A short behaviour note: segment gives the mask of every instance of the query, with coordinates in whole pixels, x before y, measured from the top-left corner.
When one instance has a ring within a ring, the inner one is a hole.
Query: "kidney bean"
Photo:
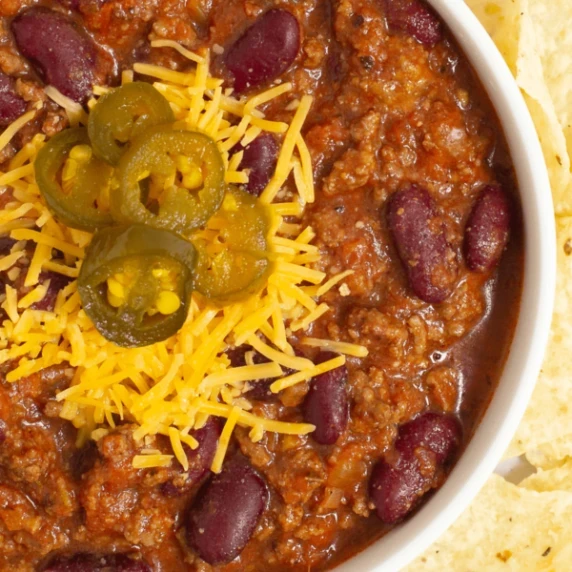
[[[114,554],[100,555],[85,553],[79,553],[71,556],[67,555],[61,555],[52,560],[50,564],[44,568],[44,572],[152,572],[148,564],[141,560],[135,560],[124,554]]]
[[[185,449],[189,463],[188,479],[193,485],[199,482],[208,472],[214,458],[221,431],[221,427],[219,422],[215,417],[210,417],[201,429],[194,430],[191,434],[198,441],[199,445],[195,450],[185,446]]]
[[[246,365],[246,352],[254,352],[252,359],[254,364],[262,364],[271,361],[264,356],[255,351],[251,346],[244,344],[231,349],[226,352],[232,367],[242,367]],[[251,384],[253,388],[244,394],[250,399],[261,400],[265,400],[274,396],[270,390],[270,385],[276,380],[272,378],[254,380]]]
[[[227,351],[226,353],[230,360],[232,367],[241,367],[246,365],[246,353],[251,351],[254,352],[252,360],[254,364],[258,364],[269,363],[269,359],[255,351],[251,346],[244,344]],[[252,388],[244,394],[248,399],[260,401],[266,401],[275,399],[279,396],[271,392],[270,387],[277,379],[275,378],[264,378],[250,382]],[[283,377],[293,374],[293,370],[283,367]],[[296,355],[303,356],[300,352],[296,351]]]
[[[270,360],[255,351],[252,346],[245,344],[230,349],[225,352],[233,368],[246,366],[246,353],[250,352],[254,352],[253,357],[253,362],[256,364],[268,363]]]
[[[0,236],[0,255],[4,256],[10,253],[11,249],[17,241],[8,236]]]
[[[257,401],[269,401],[277,398],[277,394],[272,393],[270,386],[277,380],[268,378],[266,379],[262,379],[251,382],[252,389],[243,394],[247,399]]]
[[[418,448],[424,448],[434,453],[436,461],[440,464],[448,462],[457,449],[461,441],[462,429],[457,418],[449,415],[432,412],[427,412],[400,427],[398,438],[396,442],[396,449],[402,453],[411,454]]]
[[[443,34],[441,22],[431,9],[419,0],[384,0],[385,12],[387,22],[389,29],[405,32],[427,47],[432,47],[442,40]]]
[[[70,283],[71,279],[61,274],[50,271],[40,273],[39,282],[42,284],[49,280],[50,282],[48,289],[42,300],[33,304],[32,309],[48,311],[53,311],[58,294],[64,287]]]
[[[510,203],[507,196],[499,185],[488,185],[483,190],[477,200],[470,214],[465,232],[464,250],[466,262],[469,269],[475,272],[486,272],[492,270],[499,262],[509,240],[510,222]]]
[[[78,102],[83,102],[91,92],[94,79],[94,70],[96,59],[95,46],[89,37],[67,16],[44,7],[33,7],[23,12],[12,21],[11,27],[19,51],[30,61],[47,83],[53,85],[63,94]]]
[[[411,186],[394,194],[390,199],[388,211],[388,223],[398,252],[408,277],[410,286],[416,296],[428,303],[441,303],[452,293],[457,273],[457,264],[456,257],[446,238],[444,226],[435,211],[434,203],[427,190],[416,185]]]
[[[374,467],[370,479],[370,496],[375,506],[378,517],[387,524],[393,524],[404,518],[413,508],[427,490],[427,480],[420,471],[417,463],[411,458],[400,456],[395,464],[391,464],[384,460],[380,460]]]
[[[189,464],[189,468],[186,475],[186,480],[182,481],[178,480],[162,483],[160,490],[165,496],[172,497],[180,496],[199,483],[208,473],[216,452],[216,450],[221,431],[221,427],[217,418],[210,417],[202,428],[192,431],[191,435],[200,443],[196,449],[192,449],[186,445],[183,445]]]
[[[259,196],[265,188],[273,175],[277,162],[279,147],[274,137],[268,133],[263,133],[248,145],[244,149],[244,154],[240,165],[240,169],[250,169],[249,181],[246,186],[246,190],[253,195]]]
[[[334,444],[345,430],[347,426],[349,414],[349,409],[347,393],[347,387],[348,373],[345,365],[328,372],[318,375],[311,380],[310,388],[303,404],[303,413],[305,421],[316,426],[312,436],[316,442],[326,445]],[[323,353],[317,358],[317,363],[321,363],[336,356],[335,354]]]
[[[26,103],[17,93],[15,89],[15,83],[13,79],[0,71],[0,127],[6,127],[14,121],[26,111]]]
[[[285,72],[293,63],[300,49],[300,27],[297,20],[289,11],[282,9],[272,9],[260,17],[228,50],[224,61],[226,66],[234,78],[234,88],[237,93],[241,93],[250,88],[275,79]]]
[[[6,439],[6,424],[4,420],[0,419],[0,446]]]
[[[228,563],[238,556],[250,539],[269,500],[269,491],[263,478],[244,458],[238,457],[225,464],[221,473],[215,476],[201,488],[188,516],[187,529],[187,541],[203,560],[212,565]]]
[[[391,461],[382,459],[374,467],[370,480],[370,495],[376,507],[378,517],[387,524],[392,524],[402,519],[413,510],[424,495],[436,485],[435,477],[439,468],[449,462],[458,448],[461,438],[462,429],[457,419],[448,415],[429,412],[400,427],[395,446],[395,456]]]

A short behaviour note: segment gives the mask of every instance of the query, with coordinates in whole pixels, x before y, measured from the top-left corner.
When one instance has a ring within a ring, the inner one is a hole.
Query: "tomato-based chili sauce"
[[[314,103],[303,132],[313,163],[317,201],[306,209],[303,222],[314,229],[321,257],[315,267],[331,276],[349,269],[354,272],[323,297],[332,310],[292,342],[297,351],[316,362],[326,358],[301,343],[304,336],[361,344],[370,350],[366,358],[348,357],[346,366],[273,395],[261,390],[250,395],[254,412],[273,419],[313,422],[319,427],[314,435],[292,436],[269,433],[254,444],[245,429],[236,429],[220,476],[213,478],[208,469],[221,429],[213,419],[198,432],[199,450],[189,454],[189,473],[177,466],[137,471],[131,462],[143,445],[132,439],[133,425],[123,424],[98,441],[76,449],[76,429],[62,418],[54,395],[69,386],[74,370],[64,365],[13,383],[0,382],[0,570],[223,571],[322,570],[331,568],[367,546],[412,513],[443,482],[477,426],[493,394],[510,347],[519,308],[523,271],[523,231],[516,181],[507,147],[494,111],[465,57],[437,16],[418,0],[73,0],[1,0],[0,11],[0,124],[3,128],[35,102],[45,101],[44,109],[1,154],[1,166],[38,131],[51,137],[68,126],[65,112],[43,94],[46,81],[81,101],[83,80],[100,85],[119,85],[121,71],[140,61],[185,71],[190,63],[171,48],[151,49],[150,40],[170,38],[192,50],[211,49],[213,74],[246,95],[270,86],[273,81],[292,82],[292,97],[313,96]],[[72,69],[64,79],[35,53],[36,44],[18,45],[18,18],[39,6],[63,15],[84,40],[53,37],[61,65]],[[293,112],[276,99],[263,107],[267,119],[290,122]],[[200,537],[212,525],[206,506],[216,506],[223,542]],[[269,53],[271,72],[260,72],[245,59],[247,53]],[[67,280],[53,276],[43,309],[47,309]],[[239,365],[244,363],[244,347],[228,356]],[[264,153],[277,154],[276,142],[260,143]],[[10,238],[0,238],[2,254],[10,252]],[[258,26],[258,46],[248,37],[252,26]],[[274,54],[276,36],[285,41],[282,52]],[[147,447],[167,448],[159,436]],[[251,534],[240,518],[256,523]]]

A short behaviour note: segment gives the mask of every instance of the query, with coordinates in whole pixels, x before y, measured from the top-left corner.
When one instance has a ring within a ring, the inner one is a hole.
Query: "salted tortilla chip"
[[[569,150],[566,144],[564,129],[557,112],[553,97],[558,90],[546,81],[546,63],[541,56],[544,52],[544,34],[532,17],[529,4],[532,0],[523,0],[517,69],[516,78],[519,86],[523,92],[540,140],[549,174],[556,213],[562,215],[572,215],[572,197]]]
[[[567,434],[559,437],[526,452],[526,459],[533,465],[539,469],[544,470],[551,470],[562,466],[572,459],[572,434]],[[571,489],[572,491],[572,471],[570,472]]]
[[[566,141],[561,127],[555,115],[552,104],[540,93],[546,91],[543,86],[535,90],[529,89],[535,92],[536,98],[528,94],[527,90],[521,85],[526,103],[536,128],[548,171],[554,204],[555,213],[562,216],[572,216],[572,178],[570,174],[570,158],[566,146]]]
[[[522,0],[497,0],[493,1],[489,0],[466,0],[466,3],[476,15],[494,41],[506,61],[514,75],[516,75],[516,71],[520,33],[520,27],[517,23],[520,17]]]
[[[445,570],[468,572],[495,571],[540,571],[569,570],[572,559],[572,544],[570,540],[570,524],[572,520],[572,493],[565,491],[537,492],[508,483],[501,477],[494,475],[468,509],[450,529],[427,551],[407,568],[407,572],[441,572]]]
[[[534,29],[536,43],[535,50],[541,62],[544,81],[552,102],[553,108],[564,137],[568,156],[572,156],[572,34],[570,34],[570,23],[572,19],[572,3],[541,0],[527,0],[529,7],[529,18],[530,24]],[[572,186],[570,182],[570,161],[562,166],[567,168],[568,180],[567,189],[555,189],[555,206],[557,215],[565,214],[572,215]],[[552,138],[557,133],[547,133]],[[559,147],[561,141],[556,141]],[[521,42],[526,41],[523,36]]]
[[[559,27],[565,27],[570,20],[564,13],[564,6],[553,2],[549,13],[540,9],[546,0],[467,0],[467,4],[475,13],[496,44],[509,66],[524,96],[538,133],[548,170],[557,214],[572,215],[572,177],[570,171],[570,157],[572,146],[567,146],[566,132],[570,131],[568,113],[572,113],[568,85],[572,80],[570,69],[566,85],[560,81],[563,68],[572,62],[572,47],[568,51],[568,55],[558,67],[553,63],[561,39],[548,43],[547,38],[551,33],[550,24],[553,13],[559,13]],[[572,3],[568,9],[572,19]],[[546,29],[540,28],[545,23]]]
[[[558,466],[545,470],[540,469],[534,474],[528,477],[521,482],[519,486],[538,492],[565,491],[572,493],[572,458],[567,458]]]
[[[510,458],[535,449],[564,435],[572,434],[572,258],[572,217],[557,218],[557,258],[558,270],[555,306],[550,339],[544,363],[532,399],[506,456]]]

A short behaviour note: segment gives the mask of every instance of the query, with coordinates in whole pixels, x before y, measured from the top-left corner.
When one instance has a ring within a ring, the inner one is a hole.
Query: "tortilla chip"
[[[538,492],[565,491],[572,493],[572,458],[568,458],[563,461],[561,465],[547,470],[541,470],[523,480],[518,486]]]
[[[569,57],[555,59],[560,45],[560,39],[548,43],[547,38],[551,33],[550,24],[554,13],[559,13],[559,28],[565,27],[569,19],[563,15],[563,6],[554,2],[549,11],[540,9],[546,0],[467,0],[468,6],[472,9],[493,39],[509,66],[524,96],[537,130],[547,165],[557,214],[572,215],[572,177],[570,171],[570,154],[572,146],[568,146],[565,134],[570,131],[568,114],[572,114],[572,106],[566,104],[569,92],[568,85],[572,80],[572,72],[567,77],[567,83],[562,83],[562,70],[572,62],[572,47],[568,51]],[[546,25],[545,30],[538,26]]]
[[[572,270],[572,217],[557,218],[557,242],[558,270],[555,308],[550,339],[543,367],[531,401],[522,422],[505,457],[514,457],[537,448],[563,435],[572,434],[572,355]]]
[[[541,445],[536,448],[531,450],[526,453],[526,459],[534,466],[541,470],[549,470],[563,466],[570,459],[572,459],[572,434],[567,434]],[[572,472],[570,478],[572,482]]]
[[[570,540],[570,524],[572,520],[572,493],[563,491],[545,492],[541,493],[507,483],[502,477],[494,475],[464,514],[432,547],[406,569],[409,572],[419,572],[451,570],[465,572],[518,571],[569,570],[572,559],[572,544]]]
[[[536,98],[528,94],[527,90],[521,85],[526,103],[536,128],[546,164],[548,169],[549,177],[556,214],[563,216],[572,216],[572,178],[570,172],[570,161],[562,128],[558,122],[552,105],[547,98],[543,100],[545,88],[541,87],[535,90],[529,90],[535,92]]]
[[[520,37],[516,79],[519,86],[524,93],[526,102],[536,127],[542,147],[550,178],[556,214],[567,215],[572,214],[572,200],[570,166],[570,157],[565,138],[563,126],[558,116],[553,99],[555,89],[551,89],[551,85],[547,83],[545,63],[541,57],[543,39],[538,37],[539,30],[528,8],[529,2],[535,0],[523,0],[523,11],[521,19],[521,33]]]
[[[555,114],[560,125],[565,141],[568,157],[572,156],[572,36],[570,32],[570,24],[572,17],[572,4],[568,2],[551,2],[544,0],[526,0],[529,4],[529,16],[530,26],[534,28],[535,40],[535,50],[540,60],[545,84],[550,96]],[[569,159],[567,165],[562,165],[567,168],[568,182],[566,189],[555,189],[555,206],[557,215],[572,215],[572,187],[570,183],[570,164]],[[556,136],[556,132],[543,134],[543,138]],[[520,40],[524,48],[525,37]],[[562,143],[557,140],[557,147]],[[556,153],[562,153],[556,149]]]
[[[522,10],[522,0],[497,0],[493,1],[487,0],[466,0],[466,3],[476,15],[494,41],[515,76],[517,63],[520,32],[520,27],[514,23],[519,20],[519,15]]]

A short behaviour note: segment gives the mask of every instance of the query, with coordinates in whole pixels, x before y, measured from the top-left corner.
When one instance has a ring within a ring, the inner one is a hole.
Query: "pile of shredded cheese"
[[[76,369],[70,387],[56,395],[62,404],[61,415],[79,429],[79,440],[99,439],[115,426],[118,419],[137,424],[133,438],[145,444],[145,436],[161,434],[171,439],[172,455],[149,449],[134,458],[134,468],[169,466],[175,458],[185,469],[189,467],[183,444],[195,449],[198,445],[191,433],[212,415],[227,418],[211,470],[219,473],[235,425],[250,428],[250,439],[260,441],[265,431],[287,434],[306,434],[314,430],[312,425],[277,421],[251,414],[252,405],[243,395],[258,379],[277,378],[270,389],[275,393],[344,364],[344,354],[318,365],[296,355],[288,340],[290,333],[304,331],[330,308],[316,299],[351,273],[347,271],[326,281],[327,276],[311,267],[320,258],[312,229],[290,221],[301,217],[305,204],[314,201],[314,187],[310,155],[300,132],[313,101],[308,95],[289,107],[294,113],[290,124],[266,120],[259,106],[290,91],[292,85],[284,83],[247,99],[236,99],[230,90],[223,90],[222,80],[209,76],[209,58],[192,53],[171,41],[157,41],[153,47],[172,47],[197,64],[194,70],[184,73],[146,64],[135,64],[134,71],[155,80],[154,86],[170,103],[181,128],[204,132],[216,141],[225,161],[227,184],[247,184],[248,174],[239,170],[243,152],[229,154],[238,142],[246,146],[264,131],[284,135],[275,174],[260,198],[272,212],[272,228],[268,238],[274,267],[264,290],[242,302],[219,307],[194,294],[185,326],[171,339],[144,348],[122,349],[102,337],[83,311],[75,280],[59,291],[53,312],[34,310],[32,306],[46,295],[47,286],[39,283],[40,272],[51,271],[76,279],[91,234],[66,227],[55,219],[45,205],[34,178],[34,160],[46,137],[39,133],[12,158],[5,173],[0,173],[0,188],[8,188],[12,198],[0,213],[0,235],[9,235],[18,241],[7,256],[0,258],[0,271],[7,271],[13,281],[21,270],[15,265],[25,254],[26,241],[37,244],[23,280],[29,292],[23,296],[8,284],[1,305],[8,317],[0,327],[0,363],[11,362],[15,365],[5,378],[11,383],[57,364],[68,363]],[[224,350],[247,343],[271,362],[232,368]],[[67,110],[71,125],[85,124],[87,117],[82,107],[48,87],[45,93]],[[365,356],[367,349],[351,344],[306,338],[306,344],[348,355]],[[7,145],[16,132],[37,113],[34,109],[17,120],[0,137],[0,150]],[[280,191],[292,172],[298,196],[280,196]],[[64,259],[52,259],[53,248],[63,252]],[[133,71],[123,73],[123,82],[133,81]],[[108,88],[94,88],[95,96],[104,94]],[[296,371],[283,378],[283,367]],[[88,102],[91,109],[97,99]]]

